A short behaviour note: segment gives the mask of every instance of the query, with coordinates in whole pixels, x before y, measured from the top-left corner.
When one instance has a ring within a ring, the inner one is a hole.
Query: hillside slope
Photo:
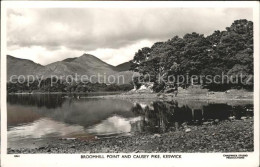
[[[117,71],[129,71],[131,66],[131,65],[135,64],[131,61],[127,62],[120,64],[115,67]]]
[[[52,75],[58,75],[56,76],[65,75],[76,75],[74,74],[81,75],[85,75],[90,76],[95,75],[97,76],[98,74],[102,75],[106,74],[108,75],[116,73],[115,67],[106,63],[92,55],[87,54],[83,54],[83,55],[77,58],[72,58],[50,64],[44,67],[46,68],[39,72],[44,75],[46,78],[51,76]]]
[[[45,67],[30,60],[17,58],[13,57],[14,56],[7,55],[7,74],[8,80],[12,75],[15,79],[17,77],[15,76],[24,75],[24,76],[31,75],[37,75],[39,71],[44,70]]]
[[[110,81],[117,83],[123,84],[122,79],[123,75],[125,83],[129,83],[132,79],[133,72],[124,70],[122,70],[127,68],[121,68],[115,67],[106,63],[94,56],[89,54],[83,54],[82,56],[73,58],[69,58],[64,60],[52,63],[45,66],[33,62],[33,61],[29,60],[16,58],[8,55],[7,58],[7,66],[8,80],[12,76],[17,76],[13,78],[16,78],[20,75],[24,75],[25,77],[29,75],[39,76],[43,76],[43,78],[49,78],[52,76],[59,76],[57,77],[66,76],[80,76],[84,75],[88,77],[94,76],[91,81],[94,82],[108,82],[109,75],[113,75],[113,77],[110,77]],[[117,78],[120,76],[121,81]]]

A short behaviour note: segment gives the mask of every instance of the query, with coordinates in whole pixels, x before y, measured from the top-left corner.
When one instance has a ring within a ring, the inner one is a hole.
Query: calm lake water
[[[85,97],[96,95],[67,95],[57,94],[55,95],[8,95],[7,99],[8,147],[16,148],[19,147],[29,147],[30,143],[45,141],[50,141],[54,138],[72,138],[89,139],[99,137],[111,137],[121,135],[130,135],[134,133],[163,133],[172,130],[178,130],[184,122],[192,126],[199,126],[205,122],[209,122],[213,121],[218,122],[229,119],[229,117],[236,119],[241,119],[241,117],[253,117],[253,106],[252,102],[238,101],[233,101],[224,103],[208,101],[174,101],[170,102],[156,101],[151,102],[143,101],[133,102],[128,100],[89,98]]]

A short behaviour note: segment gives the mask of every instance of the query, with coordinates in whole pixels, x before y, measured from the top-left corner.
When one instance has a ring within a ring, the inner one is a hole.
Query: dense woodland
[[[245,20],[237,20],[229,27],[227,27],[225,31],[216,31],[212,34],[206,37],[202,34],[195,33],[195,32],[187,34],[182,37],[176,36],[165,42],[156,42],[151,48],[147,47],[141,49],[136,52],[134,57],[130,64],[132,64],[130,70],[140,73],[142,77],[134,78],[133,83],[118,85],[115,84],[109,85],[102,83],[67,83],[62,80],[51,86],[50,79],[46,79],[40,84],[36,81],[28,86],[28,84],[10,83],[7,84],[7,89],[9,93],[20,92],[83,92],[110,91],[127,91],[133,89],[134,85],[140,87],[142,82],[153,82],[153,89],[156,93],[167,88],[167,86],[178,86],[187,87],[193,83],[188,79],[181,84],[176,81],[165,79],[167,82],[161,81],[160,78],[172,78],[169,76],[176,76],[180,75],[187,76],[195,75],[200,76],[205,76],[209,75],[213,76],[218,75],[239,76],[243,74],[242,78],[239,78],[239,82],[235,83],[225,82],[220,84],[218,83],[206,83],[205,78],[195,83],[200,85],[204,88],[217,91],[221,91],[233,88],[239,89],[243,88],[253,90],[253,78],[249,77],[253,75],[253,22]]]
[[[253,74],[253,22],[245,20],[236,20],[231,26],[226,28],[226,31],[216,31],[212,34],[206,37],[202,34],[194,33],[184,35],[182,38],[177,36],[174,37],[165,42],[156,42],[151,48],[147,47],[141,49],[136,53],[132,62],[134,63],[131,68],[133,70],[142,74],[142,78],[133,80],[138,87],[141,81],[149,81],[154,82],[153,89],[157,92],[165,89],[166,85],[178,85],[177,81],[167,82],[160,82],[160,76],[167,78],[172,78],[168,76],[186,75],[187,76],[195,75],[205,76],[209,75],[213,76],[217,75],[240,76],[243,74],[242,78],[239,78],[239,82],[234,84],[226,82],[220,84],[214,83],[207,83],[203,80],[196,83],[206,88],[217,91],[221,91],[233,88],[239,89],[244,88],[253,90],[253,78],[249,77]],[[187,87],[192,83],[188,78],[185,84],[180,84],[179,86]]]

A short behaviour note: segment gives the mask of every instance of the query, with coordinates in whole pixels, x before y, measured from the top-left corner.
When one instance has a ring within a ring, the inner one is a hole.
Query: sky
[[[40,64],[45,65],[68,58],[81,56],[85,53],[91,54],[112,65],[117,65],[130,60],[134,57],[135,52],[144,47],[150,47],[156,42],[161,41],[165,41],[177,35],[181,37],[185,34],[195,32],[202,34],[208,35],[212,34],[215,30],[222,30],[231,25],[234,20],[241,19],[247,19],[252,21],[252,9],[242,8],[160,8],[138,8],[134,9],[130,8],[127,9],[105,8],[13,8],[7,10],[7,53],[12,56],[25,59],[29,59]]]

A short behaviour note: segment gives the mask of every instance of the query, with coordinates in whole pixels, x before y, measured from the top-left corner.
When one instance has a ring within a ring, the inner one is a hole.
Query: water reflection
[[[88,94],[44,94],[10,94],[7,96],[7,100],[9,104],[14,105],[18,105],[30,106],[45,107],[49,109],[54,108],[61,107],[63,103],[67,100],[71,100],[88,97],[91,96],[100,96],[110,94],[118,94],[118,92],[91,92]]]
[[[231,117],[235,119],[241,119],[241,117],[253,117],[253,107],[252,103],[242,103],[240,102],[231,104],[202,101],[173,101],[167,102],[163,101],[141,102],[135,103],[127,100],[115,99],[100,99],[78,98],[78,96],[64,97],[68,95],[39,95],[35,96],[29,95],[11,95],[7,97],[8,105],[7,103],[8,140],[10,145],[19,145],[21,140],[26,141],[33,139],[44,139],[69,137],[84,138],[92,138],[96,136],[101,137],[108,137],[120,135],[130,135],[133,133],[163,133],[172,130],[181,130],[184,123],[193,126],[199,126],[206,123],[217,123],[223,120],[227,120]]]
[[[242,116],[251,117],[253,116],[253,104],[248,104],[235,106],[231,106],[226,104],[210,103],[198,102],[178,103],[178,101],[165,102],[161,101],[156,101],[146,105],[142,104],[136,103],[132,109],[135,114],[142,116],[141,128],[143,132],[162,133],[168,131],[169,129],[173,130],[177,130],[181,127],[183,123],[194,126],[198,125],[202,125],[204,123],[217,123],[223,120],[227,120],[234,117],[236,119],[241,119]]]
[[[84,133],[84,129],[82,126],[74,125],[70,125],[55,121],[48,118],[43,118],[31,123],[21,126],[14,127],[10,129],[8,134],[10,139],[19,138],[36,138],[49,137],[47,136],[54,137],[62,137],[74,134],[83,133]]]
[[[8,95],[7,98],[8,103],[12,105],[17,105],[19,104],[25,106],[30,106],[45,107],[49,109],[54,108],[61,107],[63,103],[65,100],[64,95],[60,94],[21,94],[19,95]]]
[[[141,117],[129,118],[125,118],[115,115],[111,117],[110,117],[107,119],[98,124],[88,128],[86,131],[89,133],[94,134],[98,136],[110,136],[123,134],[130,133],[132,129],[131,129],[132,127],[131,126],[136,122],[140,121],[141,119]]]

